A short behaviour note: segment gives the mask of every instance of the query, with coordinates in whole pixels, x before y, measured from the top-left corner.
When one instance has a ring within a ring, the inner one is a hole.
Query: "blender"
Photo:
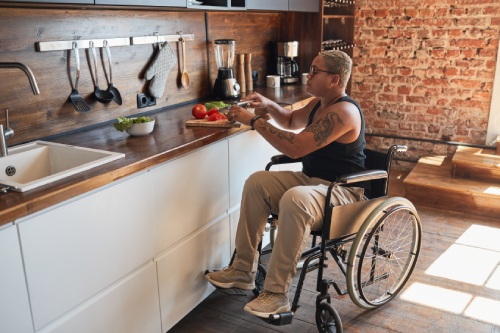
[[[235,78],[233,66],[234,66],[236,41],[231,39],[219,39],[214,41],[214,47],[217,69],[218,67],[218,74],[214,84],[213,91],[212,93],[214,98],[219,99],[238,99],[240,96],[240,86]]]

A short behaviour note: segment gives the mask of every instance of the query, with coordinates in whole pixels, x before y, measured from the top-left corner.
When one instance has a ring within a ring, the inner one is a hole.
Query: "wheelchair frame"
[[[331,202],[332,187],[336,184],[348,185],[367,181],[378,183],[378,188],[373,188],[372,196],[376,197],[369,199],[367,205],[376,208],[366,215],[358,231],[337,235],[331,229],[331,223],[323,223],[322,230],[310,232],[313,236],[312,247],[304,252],[300,258],[304,261],[290,311],[273,315],[264,320],[273,325],[286,325],[292,322],[294,314],[299,307],[299,302],[306,274],[318,269],[316,289],[319,293],[316,300],[316,324],[320,332],[343,332],[340,316],[331,305],[331,297],[328,291],[331,285],[339,295],[349,294],[355,305],[365,309],[372,309],[387,303],[399,293],[411,275],[419,255],[421,240],[421,221],[412,203],[406,199],[398,197],[387,198],[389,173],[394,152],[406,152],[407,146],[393,145],[386,154],[367,149],[367,166],[369,170],[342,176],[330,184],[326,198],[327,203]],[[331,255],[342,273],[346,278],[347,290],[342,290],[335,281],[323,278],[327,251]],[[266,272],[259,258],[259,263],[254,292],[256,297],[262,290]],[[266,167],[267,172],[273,165],[300,162],[300,159],[292,159],[283,155],[273,156]],[[329,203],[325,207],[324,221],[331,221],[336,208]],[[271,227],[271,242],[272,244],[276,225],[277,215],[273,215],[267,220]],[[382,261],[382,267],[395,260],[397,264],[395,271],[390,267],[385,271],[379,269],[378,261]],[[260,256],[271,253],[272,249],[262,249],[262,241],[259,245]],[[346,263],[347,251],[343,249],[345,244],[352,244]],[[365,262],[370,265],[366,271],[363,266]],[[316,239],[319,235],[321,242],[317,246]],[[391,242],[385,245],[386,237]],[[378,160],[372,165],[374,157]],[[395,273],[400,274],[394,278]]]

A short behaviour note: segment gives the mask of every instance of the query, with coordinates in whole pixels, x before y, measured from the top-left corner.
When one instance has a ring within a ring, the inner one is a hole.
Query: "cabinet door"
[[[319,12],[320,10],[320,0],[289,0],[289,11],[313,12]]]
[[[187,8],[187,0],[95,0],[95,4],[104,5],[126,5],[149,6],[159,6],[172,7],[176,7]]]
[[[6,227],[0,227],[0,332],[9,332],[16,333],[33,332],[33,326],[31,318],[28,296],[23,268],[21,253],[16,226],[10,225]]]
[[[204,227],[169,250],[157,259],[158,280],[162,323],[162,332],[166,332],[193,309],[215,289],[204,279],[204,271],[218,269],[228,265],[230,260],[229,221],[228,214],[219,220]]]
[[[151,205],[152,200],[148,173],[143,173],[101,190],[92,192],[87,195],[29,218],[18,224],[32,309],[35,329],[42,327],[110,285],[154,257],[154,215]]]
[[[94,0],[7,0],[0,0],[0,2],[22,2],[41,3],[57,3],[76,4],[94,4]]]
[[[266,165],[270,161],[270,157],[279,152],[268,143],[255,131],[247,131],[247,132],[236,135],[229,139],[229,165],[230,199],[230,207],[240,203],[243,187],[246,180],[253,172],[260,170],[264,170]]]
[[[86,302],[44,329],[43,333],[138,333],[162,333],[161,326],[157,282],[156,267],[152,261],[118,282],[95,297]]]
[[[246,0],[246,6],[248,10],[269,10],[288,11],[288,0],[275,0],[271,1],[267,0]]]
[[[153,186],[156,217],[156,253],[159,253],[176,242],[198,229],[208,222],[225,213],[229,207],[228,180],[228,155],[227,140],[223,140],[177,159],[150,170],[151,175],[154,180]]]

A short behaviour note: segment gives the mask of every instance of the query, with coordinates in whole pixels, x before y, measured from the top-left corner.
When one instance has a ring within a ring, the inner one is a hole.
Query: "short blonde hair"
[[[346,87],[351,74],[352,68],[352,59],[345,52],[338,50],[327,50],[319,53],[319,55],[323,57],[327,70],[331,73],[339,75],[339,83],[342,87]]]

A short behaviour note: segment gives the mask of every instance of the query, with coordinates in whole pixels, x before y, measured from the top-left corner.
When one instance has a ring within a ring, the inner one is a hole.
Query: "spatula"
[[[76,110],[80,112],[87,112],[91,110],[79,93],[77,89],[79,80],[80,72],[80,59],[79,55],[78,46],[76,42],[73,42],[72,48],[73,48],[75,54],[76,64],[76,71],[75,82],[73,90],[69,97],[70,100]]]

